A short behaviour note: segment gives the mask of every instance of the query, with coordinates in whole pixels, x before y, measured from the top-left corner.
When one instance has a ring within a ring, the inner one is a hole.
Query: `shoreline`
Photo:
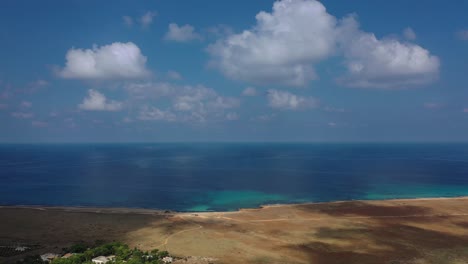
[[[297,264],[320,263],[326,264],[345,263],[373,264],[384,263],[440,263],[440,257],[446,257],[459,263],[468,263],[468,196],[452,197],[430,197],[378,200],[357,200],[264,205],[256,208],[242,208],[236,211],[222,212],[178,212],[136,208],[123,208],[9,205],[0,207],[0,245],[38,245],[33,250],[12,255],[0,255],[0,262],[13,263],[27,255],[62,252],[62,249],[77,243],[93,244],[97,241],[119,241],[146,251],[156,249],[169,251],[172,255],[181,257],[200,256],[218,260],[210,263],[286,263]],[[186,262],[192,264],[209,264],[205,262]]]
[[[254,211],[264,209],[282,207],[290,207],[308,205],[333,204],[361,202],[383,202],[388,201],[399,202],[422,201],[445,200],[459,200],[468,199],[468,195],[461,196],[451,196],[408,198],[371,199],[343,200],[334,201],[316,202],[285,203],[263,204],[257,207],[247,208],[240,208],[230,211],[178,211],[172,210],[131,207],[104,207],[82,206],[60,206],[38,205],[0,205],[0,209],[29,209],[46,211],[47,210],[51,210],[69,212],[96,213],[134,214],[151,215],[168,215],[205,214],[234,213],[246,211]]]

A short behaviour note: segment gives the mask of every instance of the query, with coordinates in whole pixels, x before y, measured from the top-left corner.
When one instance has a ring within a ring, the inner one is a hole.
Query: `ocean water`
[[[354,144],[268,143],[176,143],[142,144],[64,144],[0,145],[0,205],[88,206],[149,208],[182,211],[220,211],[259,206],[263,204],[335,201],[339,200],[444,197],[468,195],[468,144]]]

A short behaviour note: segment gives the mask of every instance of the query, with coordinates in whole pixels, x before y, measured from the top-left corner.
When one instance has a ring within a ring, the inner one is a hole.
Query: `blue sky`
[[[284,0],[280,1],[112,1],[8,1],[0,3],[0,142],[104,142],[233,141],[312,141],[317,142],[392,141],[468,141],[468,19],[465,12],[468,8],[468,1],[443,3],[439,1],[349,1]]]

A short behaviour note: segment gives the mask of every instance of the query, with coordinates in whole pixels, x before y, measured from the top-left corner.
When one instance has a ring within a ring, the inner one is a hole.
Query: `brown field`
[[[204,213],[165,213],[149,210],[74,208],[46,208],[0,207],[0,246],[23,244],[40,246],[26,254],[54,251],[60,252],[61,248],[80,241],[92,242],[98,239],[107,241],[118,240],[143,249],[161,248],[177,256],[201,256],[218,259],[213,263],[358,263],[421,264],[468,263],[468,198],[364,201],[268,206],[258,209],[247,209],[236,212]],[[23,257],[18,256],[0,259],[7,263]]]

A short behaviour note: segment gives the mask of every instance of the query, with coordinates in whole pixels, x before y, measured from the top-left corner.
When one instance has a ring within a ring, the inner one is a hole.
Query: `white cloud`
[[[148,11],[140,18],[140,22],[143,27],[148,27],[153,22],[153,18],[157,15],[157,13],[152,11]]]
[[[129,27],[133,26],[134,22],[132,17],[128,16],[123,16],[122,19],[123,19],[123,23],[127,26]]]
[[[116,42],[109,45],[99,47],[95,46],[91,49],[70,49],[66,55],[66,66],[58,72],[59,76],[63,78],[74,79],[124,79],[145,77],[150,74],[146,67],[147,58],[143,56],[138,46],[131,42],[125,43]]]
[[[248,87],[244,89],[242,93],[243,96],[256,96],[257,94],[257,90],[253,87]]]
[[[194,27],[188,24],[179,27],[177,23],[170,23],[168,27],[168,31],[164,37],[166,40],[180,42],[188,42],[194,40],[202,40],[201,35],[196,32]]]
[[[201,85],[193,86],[187,85],[183,86],[168,83],[149,82],[145,83],[128,84],[126,88],[132,97],[138,100],[145,101],[151,100],[153,104],[159,104],[165,108],[148,106],[141,109],[139,120],[155,120],[178,121],[186,121],[203,122],[212,119],[224,119],[226,111],[239,107],[240,103],[239,99],[231,97],[225,97],[220,95],[214,90]]]
[[[176,93],[172,101],[172,110],[178,112],[178,119],[181,121],[189,121],[204,122],[210,119],[222,119],[226,110],[237,108],[240,103],[237,98],[225,97],[219,95],[212,89],[201,86],[189,87],[191,86],[186,86],[176,92]]]
[[[316,75],[311,65],[327,57],[333,53],[335,46],[335,30],[336,19],[327,13],[325,8],[320,2],[313,0],[284,0],[275,2],[271,14],[263,11],[256,15],[257,22],[255,26],[238,34],[231,35],[211,45],[208,49],[213,58],[213,62],[229,78],[257,83],[278,83],[287,85],[300,86],[304,85],[309,81],[315,79]]]
[[[427,50],[417,45],[390,39],[377,39],[374,34],[361,31],[354,17],[347,17],[337,24],[337,19],[328,13],[323,4],[316,0],[281,0],[274,3],[272,12],[259,12],[256,16],[257,23],[252,27],[237,34],[231,34],[220,39],[207,48],[212,58],[209,64],[221,70],[224,75],[231,79],[263,84],[277,84],[291,86],[304,86],[310,81],[317,78],[314,69],[314,65],[335,55],[344,56],[348,75],[340,79],[341,83],[353,87],[367,87],[388,88],[403,87],[428,83],[437,79],[440,61]],[[409,34],[405,34],[411,38],[416,37]]]
[[[170,71],[167,72],[167,77],[172,80],[180,80],[182,79],[182,75],[179,72],[170,70]]]
[[[173,100],[173,108],[178,111],[192,111],[200,107],[204,108],[204,101],[209,98],[212,99],[217,97],[216,93],[211,89],[200,86],[201,87],[186,87],[179,91],[178,91]]]
[[[173,113],[169,111],[165,111],[158,109],[158,108],[145,105],[140,110],[139,114],[138,119],[143,120],[158,121],[162,120],[167,121],[172,121],[170,122],[176,121],[176,115]]]
[[[308,108],[313,108],[318,107],[319,101],[312,97],[304,97],[293,94],[289,92],[270,89],[268,92],[267,97],[270,107],[279,109],[292,110],[296,110]]]
[[[142,100],[145,99],[158,99],[165,96],[173,96],[176,91],[177,87],[170,83],[164,82],[144,82],[142,83],[130,83],[125,85],[125,88],[128,92],[133,98]]]
[[[340,82],[345,85],[352,87],[385,88],[407,88],[408,86],[424,84],[431,82],[438,78],[439,65],[439,61],[438,57],[431,55],[429,51],[417,45],[410,43],[403,43],[393,39],[377,39],[374,34],[361,31],[358,23],[353,16],[343,19],[340,30],[341,32],[339,40],[342,46],[345,58],[345,63],[348,73]]]
[[[83,102],[78,106],[80,109],[90,111],[117,111],[121,110],[123,106],[121,102],[118,102],[113,100],[109,100],[101,93],[95,90],[91,89],[89,90],[88,91],[88,97],[84,98]]]
[[[404,29],[403,34],[404,37],[409,40],[415,40],[417,38],[416,34],[412,28],[408,27]]]
[[[466,28],[465,30],[461,30],[457,32],[457,37],[462,40],[468,41],[468,31]]]

